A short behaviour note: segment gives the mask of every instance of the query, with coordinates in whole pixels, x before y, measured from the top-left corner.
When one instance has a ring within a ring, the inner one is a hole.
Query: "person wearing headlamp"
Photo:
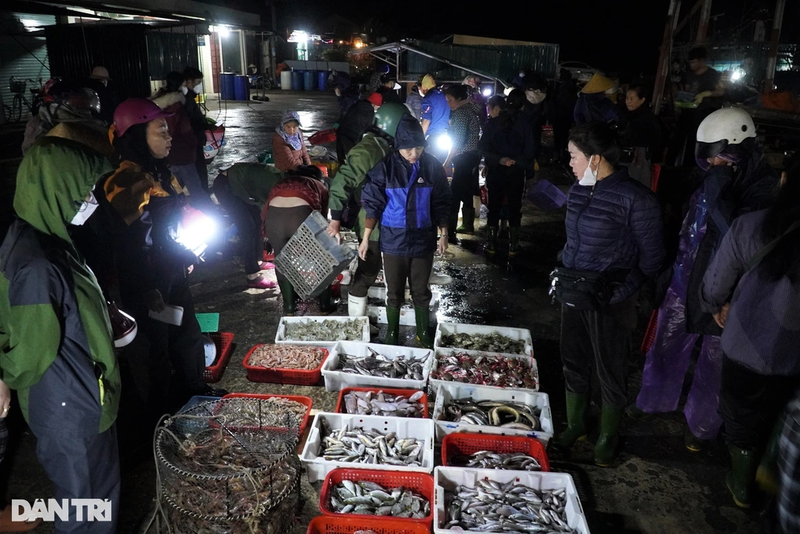
[[[437,88],[437,84],[432,75],[426,74],[423,78],[419,88],[420,93],[423,97],[422,102],[422,115],[421,124],[423,133],[428,141],[427,147],[429,154],[434,156],[443,165],[450,152],[450,141],[447,135],[450,110],[448,103],[444,94]]]

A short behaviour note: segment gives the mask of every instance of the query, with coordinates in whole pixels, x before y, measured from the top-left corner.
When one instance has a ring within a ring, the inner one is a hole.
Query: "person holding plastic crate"
[[[375,125],[369,127],[360,142],[349,152],[346,164],[339,169],[333,181],[330,192],[331,221],[327,232],[332,236],[338,236],[342,225],[353,228],[360,238],[364,236],[366,213],[361,206],[362,190],[367,173],[391,152],[399,121],[403,116],[410,115],[405,105],[389,103],[382,106],[375,115]],[[365,259],[359,258],[357,270],[350,285],[348,297],[348,311],[350,316],[366,316],[368,289],[374,282],[382,266],[381,250],[379,244],[379,231],[376,226],[370,235],[369,247]]]
[[[300,166],[276,183],[269,195],[263,215],[265,233],[277,256],[302,224],[313,211],[318,211],[327,219],[329,196],[328,190],[322,179],[322,172],[316,166]],[[276,267],[276,275],[283,299],[283,314],[289,316],[294,315],[296,310],[296,293],[290,281]],[[331,289],[327,287],[319,297],[321,311],[326,314],[334,312],[337,308],[337,303],[332,302]]]
[[[408,280],[415,309],[417,339],[422,346],[432,348],[432,340],[429,333],[429,307],[432,296],[428,283],[432,271],[434,252],[444,253],[448,247],[447,229],[450,207],[450,192],[443,166],[436,158],[425,152],[426,142],[421,126],[411,115],[402,115],[397,128],[394,150],[369,172],[362,193],[362,204],[366,213],[364,234],[358,250],[361,260],[366,260],[371,235],[379,220],[381,225],[380,248],[384,256],[384,269],[387,288],[387,314],[388,324],[386,344],[398,344],[400,308],[405,299],[405,287]],[[437,244],[437,226],[439,235]]]

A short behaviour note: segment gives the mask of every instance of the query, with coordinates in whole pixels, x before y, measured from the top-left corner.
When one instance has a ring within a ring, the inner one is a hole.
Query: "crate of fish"
[[[367,317],[330,316],[304,316],[302,317],[281,317],[278,327],[275,340],[276,344],[286,343],[291,344],[320,345],[320,342],[333,343],[339,341],[351,341],[370,342],[370,336],[369,321]]]
[[[341,390],[339,396],[335,410],[336,413],[401,417],[428,418],[428,399],[424,391],[409,389],[402,389],[366,387],[346,387]]]
[[[403,521],[411,521],[430,525],[432,521],[433,492],[434,488],[432,476],[426,473],[382,471],[378,470],[337,468],[327,474],[320,491],[319,508],[324,515],[339,516],[351,514],[360,515],[371,515]]]
[[[248,380],[255,382],[266,382],[284,384],[307,385],[317,385],[321,380],[321,368],[333,345],[331,342],[328,347],[322,346],[287,344],[261,344],[253,346],[243,360],[243,365],[246,370]]]
[[[505,532],[556,532],[568,534],[589,534],[589,528],[572,476],[562,473],[511,471],[485,469],[475,469],[451,467],[437,467],[434,472],[435,498],[433,529],[435,534]]]
[[[525,436],[538,439],[546,446],[554,433],[549,397],[546,393],[457,383],[443,383],[438,388],[432,417],[436,425],[436,441],[441,441],[445,435],[460,432],[480,433]]]
[[[296,417],[299,428],[298,432],[301,437],[309,422],[313,401],[310,397],[293,395],[283,395],[240,393],[231,393],[221,398],[225,399],[234,398],[244,398],[255,399],[258,405],[242,413],[236,414],[240,421],[229,421],[228,426],[259,428],[259,410],[270,411],[277,409],[286,409]]]
[[[391,387],[406,389],[425,389],[433,360],[433,351],[401,346],[343,342],[339,342],[334,347],[322,367],[322,373],[327,391],[340,391],[343,387],[366,386]]]
[[[531,333],[528,329],[481,325],[446,323],[438,323],[434,341],[434,349],[442,348],[453,349],[470,353],[483,353],[534,356]]]
[[[455,433],[444,436],[441,447],[442,465],[450,467],[469,467],[474,468],[550,472],[549,462],[544,446],[539,440],[527,437],[489,434]]]
[[[327,234],[328,221],[318,212],[314,210],[301,225],[276,257],[274,263],[281,274],[289,280],[299,296],[304,299],[318,295],[345,269],[355,257],[354,251]]]
[[[538,365],[533,357],[517,355],[507,355],[483,353],[472,353],[451,349],[439,349],[435,352],[428,383],[428,394],[434,397],[440,385],[455,382],[487,386],[498,388],[526,389],[538,392],[539,386]]]
[[[368,298],[367,315],[372,319],[379,324],[387,324],[386,303],[386,287],[370,287],[368,293]],[[416,321],[414,307],[409,304],[404,304],[400,309],[400,325],[407,326],[416,326]],[[436,320],[436,316],[441,298],[441,292],[432,289],[432,298],[429,306],[430,312],[430,325],[434,325]],[[406,290],[406,303],[411,301],[410,291]]]
[[[343,516],[327,516],[323,515],[312,519],[307,530],[306,534],[422,534],[430,534],[430,526],[425,524],[405,521],[398,521],[382,518],[377,519],[366,516],[347,517]]]
[[[432,420],[426,419],[349,415],[321,412],[315,416],[301,456],[311,483],[324,479],[325,475],[337,467],[360,468],[377,470],[422,472],[430,473],[434,466],[434,425]]]

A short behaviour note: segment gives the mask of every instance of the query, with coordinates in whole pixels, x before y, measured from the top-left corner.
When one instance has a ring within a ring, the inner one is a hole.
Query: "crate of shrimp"
[[[317,345],[321,343],[334,343],[338,341],[351,341],[370,342],[370,336],[369,319],[365,316],[361,317],[315,316],[304,316],[300,317],[281,317],[275,339],[275,344],[296,344]]]
[[[301,456],[307,471],[309,482],[313,483],[324,479],[329,472],[340,467],[392,471],[419,472],[430,473],[434,466],[434,437],[433,420],[426,419],[368,416],[328,413],[322,412],[315,416]]]
[[[453,349],[438,349],[435,353],[428,382],[428,391],[430,396],[435,396],[440,385],[453,382],[487,386],[495,388],[527,389],[538,392],[539,386],[538,367],[535,358],[528,356],[505,354],[497,354],[465,351]]]
[[[469,353],[485,353],[511,355],[534,356],[531,332],[527,329],[494,326],[446,323],[438,323],[434,342],[434,349],[442,348],[458,350]]]
[[[259,416],[261,412],[265,413],[279,409],[289,410],[297,420],[299,428],[299,433],[301,437],[309,422],[313,401],[310,397],[293,395],[281,395],[238,393],[230,393],[221,399],[236,398],[254,399],[248,412],[236,414],[239,419],[238,427],[249,428],[259,428]]]
[[[290,281],[298,295],[303,299],[319,295],[340,273],[346,269],[355,257],[355,252],[345,245],[339,244],[337,239],[327,234],[328,222],[319,212],[313,210],[306,220],[302,223],[277,256],[274,262],[279,272]]]
[[[245,357],[243,365],[246,370],[248,380],[255,382],[266,382],[284,384],[307,385],[317,385],[321,379],[321,368],[333,344],[325,346],[286,344],[260,344],[252,347]]]
[[[446,435],[442,441],[441,449],[442,465],[452,467],[468,467],[472,468],[550,472],[549,461],[543,444],[536,439],[520,436],[513,436],[489,434],[456,433]]]
[[[449,382],[439,385],[432,417],[436,425],[436,433],[437,441],[441,441],[446,435],[461,432],[480,433],[530,437],[540,440],[545,447],[553,436],[554,430],[549,398],[546,393],[515,389],[500,388]]]
[[[339,391],[344,387],[367,386],[389,387],[405,389],[425,389],[433,358],[433,351],[402,346],[347,342],[337,342],[322,367],[322,373],[327,391]]]
[[[341,390],[339,396],[335,410],[336,413],[345,413],[350,414],[424,418],[428,418],[428,401],[427,396],[423,391],[411,389],[404,389],[365,387],[346,387]]]

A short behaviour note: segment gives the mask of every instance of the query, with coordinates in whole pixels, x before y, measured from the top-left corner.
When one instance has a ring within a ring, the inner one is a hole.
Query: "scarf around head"
[[[276,131],[285,142],[291,146],[293,150],[301,150],[303,146],[303,140],[302,133],[298,128],[298,132],[294,135],[289,135],[283,128],[285,124],[291,121],[296,121],[300,125],[299,115],[293,111],[288,111],[284,113],[280,126],[276,128]]]

